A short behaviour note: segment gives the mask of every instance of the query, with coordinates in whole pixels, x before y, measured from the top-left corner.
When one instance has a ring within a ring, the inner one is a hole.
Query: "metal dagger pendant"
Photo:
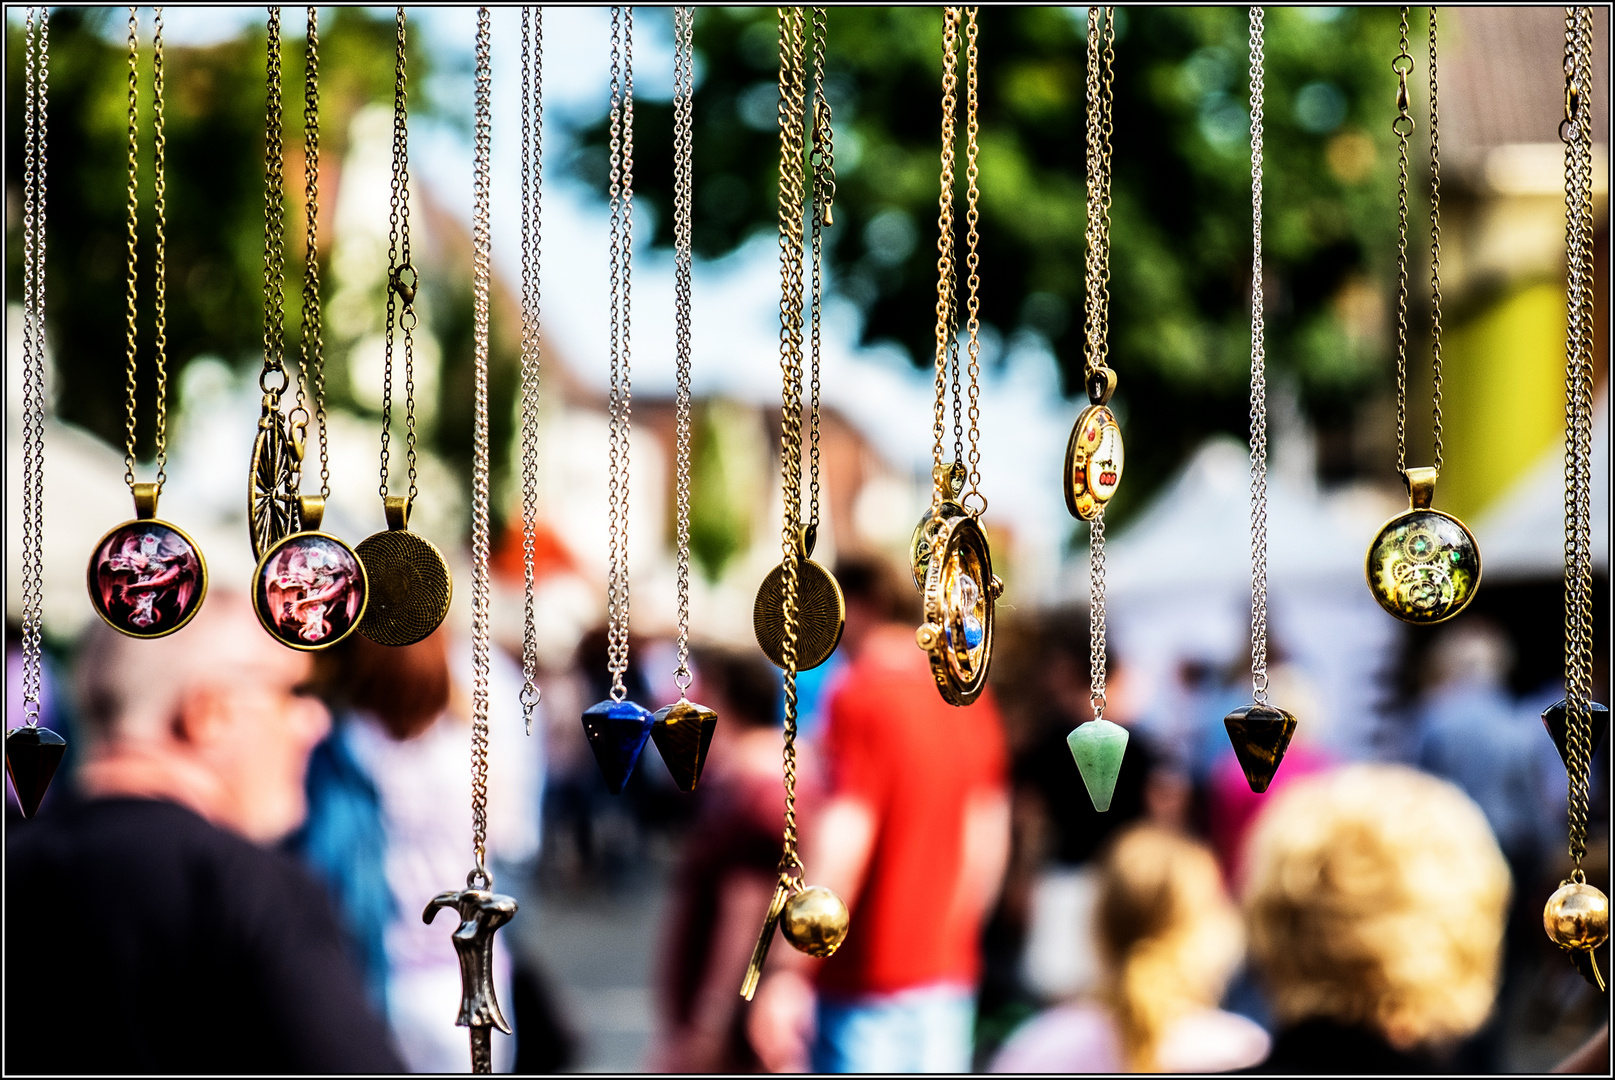
[[[434,897],[423,911],[423,921],[430,925],[441,908],[453,908],[460,916],[461,922],[451,938],[458,957],[462,980],[462,999],[456,1025],[470,1028],[473,1073],[492,1073],[491,1046],[491,1028],[511,1035],[512,1029],[501,1013],[496,997],[493,979],[492,951],[495,932],[512,919],[518,908],[514,898],[491,892],[491,879],[474,871],[468,878],[468,887],[460,891],[446,891]],[[479,879],[489,888],[472,887]]]

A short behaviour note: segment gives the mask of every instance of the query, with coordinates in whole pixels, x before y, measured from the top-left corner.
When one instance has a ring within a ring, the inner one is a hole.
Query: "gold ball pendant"
[[[1544,909],[1543,920],[1545,930],[1550,939],[1563,948],[1581,950],[1596,949],[1609,939],[1610,903],[1604,893],[1590,885],[1572,882],[1562,885],[1549,899]]]
[[[848,932],[850,917],[847,906],[832,890],[819,886],[810,886],[797,892],[786,902],[781,919],[781,930],[793,947],[802,952],[818,958],[829,957],[840,947]]]

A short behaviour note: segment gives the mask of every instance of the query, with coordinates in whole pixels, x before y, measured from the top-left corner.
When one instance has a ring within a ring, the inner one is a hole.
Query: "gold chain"
[[[968,438],[969,490],[961,500],[978,518],[986,513],[987,501],[979,489],[980,368],[979,229],[980,214],[979,201],[978,38],[977,7],[965,8],[966,22],[966,102],[967,268]]]
[[[1400,14],[1400,49],[1391,66],[1399,81],[1397,96],[1398,114],[1391,125],[1398,141],[1397,425],[1398,472],[1407,473],[1406,433],[1408,326],[1409,138],[1415,129],[1407,80],[1415,65],[1410,52],[1409,8],[1403,7]],[[1429,8],[1428,48],[1429,52],[1431,225],[1431,311],[1433,403],[1432,410],[1434,465],[1438,473],[1443,464],[1442,411],[1442,345],[1441,340],[1439,111],[1436,7]]]
[[[158,493],[166,481],[166,388],[165,217],[162,7],[155,9],[153,54],[154,196],[155,250],[154,264],[155,302],[156,434],[155,443]],[[133,491],[136,446],[137,332],[138,119],[137,97],[138,79],[138,8],[130,7],[128,29],[128,189],[126,323],[126,483]]]
[[[259,386],[267,393],[279,394],[287,385],[284,367],[285,339],[284,329],[285,301],[284,275],[285,261],[284,152],[281,59],[281,9],[272,7],[268,12],[266,82],[266,125],[264,159],[265,185],[264,210],[265,234],[264,257],[264,316],[263,331],[264,367]],[[272,389],[268,383],[271,372],[281,375],[279,386]]]
[[[395,69],[391,193],[389,224],[389,268],[384,351],[384,381],[380,467],[380,494],[386,500],[390,457],[393,371],[395,326],[402,329],[405,367],[406,449],[410,501],[417,495],[416,435],[413,369],[413,331],[419,322],[414,307],[420,279],[411,263],[409,229],[406,28],[405,7],[398,6],[395,19]]]
[[[953,206],[958,35],[958,8],[946,7],[943,12],[943,54],[941,80],[941,131],[940,188],[938,205],[937,282],[934,365],[935,375],[933,417],[933,477],[932,514],[937,514],[946,495],[942,478],[942,460],[946,423],[950,351],[955,345],[955,308],[954,225]],[[955,383],[955,401],[958,396]]]
[[[813,96],[814,102],[811,147],[811,271],[809,435],[810,476],[809,525],[815,532],[820,521],[819,506],[821,493],[820,428],[822,269],[823,229],[832,224],[835,185],[832,114],[824,86],[827,9],[815,6],[812,10]]]

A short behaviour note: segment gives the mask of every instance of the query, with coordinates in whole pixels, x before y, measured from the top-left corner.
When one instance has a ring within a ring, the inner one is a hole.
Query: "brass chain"
[[[815,532],[820,521],[821,475],[820,432],[822,269],[823,229],[831,224],[835,185],[832,111],[825,92],[825,60],[827,25],[827,8],[815,6],[812,10],[813,96],[812,130],[810,147],[812,184],[811,198],[811,269],[809,434],[810,478],[809,525]]]
[[[806,86],[805,55],[805,14],[802,8],[781,7],[777,8],[779,60],[777,116],[780,134],[778,217],[781,274],[780,339],[782,378],[782,411],[781,479],[783,492],[782,553],[782,656],[784,699],[784,759],[785,821],[780,873],[799,889],[804,869],[797,847],[796,774],[798,607],[802,430],[802,216],[805,202],[804,133]]]
[[[410,501],[417,496],[416,432],[413,369],[413,331],[419,323],[414,307],[420,283],[418,273],[412,265],[409,233],[406,20],[405,7],[397,7],[395,21],[395,70],[391,185],[389,227],[389,268],[384,347],[384,376],[380,470],[380,494],[387,499],[390,457],[395,328],[402,329],[405,373],[406,449]]]
[[[305,424],[308,418],[304,387],[311,387],[314,421],[318,428],[321,485],[320,496],[329,499],[329,459],[326,412],[324,398],[323,346],[318,238],[320,140],[319,135],[319,111],[318,8],[311,6],[307,9],[304,104],[305,266],[302,287],[300,340],[301,354],[296,413],[301,411]]]
[[[474,417],[472,501],[472,654],[474,673],[471,736],[472,811],[474,868],[487,889],[492,881],[486,865],[491,591],[489,571],[490,541],[489,334],[491,273],[490,181],[491,21],[489,7],[477,8],[475,76],[473,275],[474,323]]]
[[[632,7],[611,8],[612,32],[610,119],[610,178],[609,182],[611,297],[609,504],[608,667],[612,677],[611,698],[619,703],[627,698],[623,678],[629,662],[629,603],[628,538],[631,419],[631,284],[632,255],[633,143]]]
[[[541,346],[540,321],[540,283],[542,212],[542,135],[543,125],[542,60],[543,56],[542,7],[522,7],[522,287],[521,384],[521,471],[524,581],[523,686],[520,697],[526,732],[531,735],[534,716],[542,695],[537,683],[537,630],[534,570],[534,555],[537,525],[538,417]]]
[[[1430,217],[1431,228],[1430,247],[1430,270],[1433,402],[1432,410],[1434,466],[1438,474],[1443,464],[1442,416],[1442,339],[1440,275],[1440,161],[1437,38],[1437,8],[1432,5],[1429,9],[1428,41],[1430,141],[1429,168],[1431,192]]]
[[[1252,589],[1251,664],[1254,700],[1258,705],[1268,704],[1268,615],[1267,388],[1265,366],[1265,308],[1262,211],[1265,102],[1265,11],[1255,5],[1249,9],[1249,81],[1251,152],[1252,264],[1250,395],[1250,501]]]
[[[1575,864],[1571,879],[1583,883],[1592,752],[1591,722],[1593,629],[1592,620],[1591,499],[1592,474],[1592,405],[1594,360],[1593,277],[1594,272],[1592,166],[1592,14],[1587,6],[1566,8],[1565,51],[1565,116],[1559,131],[1566,146],[1565,173],[1567,264],[1567,342],[1565,489],[1565,626],[1566,648],[1565,686],[1569,853]]]
[[[156,396],[156,451],[158,493],[166,481],[166,418],[167,404],[166,337],[166,269],[165,154],[163,8],[157,6],[154,10],[153,52],[153,148],[154,170],[153,200],[154,222],[154,342],[157,391]]]
[[[155,452],[158,493],[166,482],[166,342],[165,217],[163,77],[162,7],[155,10],[153,46],[154,204],[155,246],[154,250],[156,414]],[[137,329],[138,151],[138,8],[131,6],[128,27],[128,182],[126,324],[126,428],[125,483],[133,491],[136,447]]]
[[[277,395],[288,386],[284,365],[285,347],[285,241],[284,156],[281,41],[281,8],[272,7],[268,9],[266,79],[266,119],[264,153],[264,243],[263,266],[264,290],[263,335],[264,363],[259,386],[267,393]],[[280,375],[279,385],[271,387],[269,377],[272,373]]]
[[[944,499],[951,496],[945,492],[942,465],[948,403],[948,379],[951,367],[956,372],[956,341],[953,190],[954,186],[957,96],[958,8],[945,7],[943,11],[941,90],[941,122],[940,187],[938,203],[937,278],[934,366],[932,515],[937,515]],[[959,396],[956,376],[952,392],[956,403]]]
[[[966,26],[966,95],[967,269],[968,441],[969,490],[960,501],[979,518],[985,514],[988,502],[979,489],[980,375],[979,223],[980,219],[978,142],[979,136],[978,103],[978,8],[965,8]],[[957,428],[958,385],[956,373],[954,389],[956,405],[955,423]]]
[[[689,664],[691,386],[692,155],[693,74],[693,7],[679,6],[673,9],[674,51],[674,188],[676,367],[675,419],[676,423],[677,593],[678,646],[675,682],[684,700],[692,680]]]
[[[32,728],[41,717],[43,569],[43,497],[45,425],[47,405],[45,371],[46,164],[49,8],[27,8],[25,15],[25,59],[23,325],[23,554],[22,691],[24,722]]]
[[[1085,303],[1086,374],[1091,377],[1108,364],[1108,289],[1110,188],[1115,11],[1114,7],[1088,7],[1086,93],[1087,243]],[[1103,719],[1106,702],[1107,647],[1105,529],[1103,505],[1090,523],[1089,544],[1090,700],[1094,719]]]

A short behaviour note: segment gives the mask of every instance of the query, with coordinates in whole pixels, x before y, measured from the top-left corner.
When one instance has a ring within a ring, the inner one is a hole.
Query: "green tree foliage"
[[[1122,10],[1116,44],[1111,352],[1128,439],[1129,475],[1114,508],[1125,516],[1209,432],[1246,436],[1251,251],[1246,9],[1135,7]],[[1294,385],[1308,414],[1324,425],[1348,422],[1358,400],[1381,385],[1386,355],[1371,318],[1355,317],[1345,297],[1385,295],[1394,234],[1393,10],[1277,8],[1267,13],[1266,118],[1268,357],[1275,376]],[[1083,352],[1085,8],[987,7],[979,11],[983,319],[1005,337],[1028,331],[1046,338],[1059,361],[1067,393],[1080,393]],[[864,312],[864,340],[896,339],[919,364],[930,363],[934,331],[941,15],[937,8],[852,7],[829,12],[827,94],[835,113],[838,186],[830,254],[836,288]],[[701,8],[695,23],[700,80],[694,108],[695,248],[707,258],[730,252],[754,233],[777,228],[776,16],[773,9]],[[639,194],[657,205],[657,243],[671,243],[670,105],[636,102]],[[583,131],[572,169],[604,190],[604,127]]]

